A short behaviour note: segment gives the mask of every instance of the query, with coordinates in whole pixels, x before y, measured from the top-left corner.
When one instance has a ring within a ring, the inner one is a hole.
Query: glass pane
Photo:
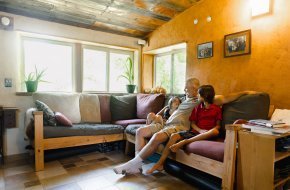
[[[38,87],[38,91],[72,91],[72,48],[71,46],[55,44],[48,42],[29,40],[24,40],[23,44],[24,46],[24,56],[25,72],[25,76],[28,76],[30,72],[35,72],[35,67],[37,67],[38,71],[45,70],[45,74],[44,75],[43,80],[48,82],[43,82],[39,83]]]
[[[124,78],[119,76],[122,75],[125,71],[125,66],[127,58],[130,57],[128,54],[112,53],[110,53],[110,73],[109,78],[110,82],[109,87],[109,91],[118,92],[126,92],[126,85],[128,84],[128,80],[127,80]]]
[[[173,55],[174,56],[173,71],[173,93],[176,94],[180,94],[184,93],[185,80],[186,70],[186,57],[185,52],[181,52]]]
[[[166,92],[169,93],[170,93],[170,89],[171,83],[170,81],[171,77],[171,55],[167,55],[163,56],[158,56],[156,59],[156,71],[155,77],[156,75],[155,84],[157,86],[161,86],[166,89]]]
[[[87,49],[83,49],[83,91],[106,91],[106,63],[106,52],[102,51]]]

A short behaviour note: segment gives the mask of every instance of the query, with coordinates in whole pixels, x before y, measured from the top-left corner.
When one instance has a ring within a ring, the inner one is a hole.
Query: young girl
[[[187,144],[195,141],[209,139],[218,135],[220,127],[220,122],[222,119],[221,108],[213,104],[215,93],[214,88],[210,85],[202,85],[198,90],[198,97],[200,104],[194,108],[189,119],[191,121],[191,125],[192,131],[183,131],[176,133],[172,134],[164,150],[160,159],[151,169],[147,171],[147,175],[153,173],[153,171],[158,170],[160,171],[163,170],[163,165],[170,152],[170,151],[175,152],[182,147]],[[177,141],[181,141],[177,143]]]
[[[149,113],[147,117],[146,124],[148,125],[152,123],[158,123],[162,125],[163,125],[172,114],[178,108],[181,103],[181,102],[180,98],[175,96],[170,99],[168,103],[168,106],[164,107],[160,112],[156,114],[152,113]],[[163,118],[161,115],[163,111]]]

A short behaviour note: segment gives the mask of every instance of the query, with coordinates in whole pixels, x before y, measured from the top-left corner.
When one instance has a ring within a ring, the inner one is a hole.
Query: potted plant
[[[128,93],[133,93],[135,91],[136,85],[134,85],[134,73],[133,62],[131,58],[129,57],[128,57],[125,64],[125,70],[124,74],[120,75],[119,77],[125,78],[128,82],[128,85],[127,83],[126,87]]]
[[[25,81],[27,92],[35,92],[37,91],[38,83],[41,82],[46,82],[42,80],[43,76],[44,76],[45,70],[43,70],[39,72],[35,66],[35,72],[28,73],[30,74],[26,77]]]

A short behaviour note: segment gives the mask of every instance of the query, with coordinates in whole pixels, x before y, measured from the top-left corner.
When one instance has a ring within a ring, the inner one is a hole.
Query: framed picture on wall
[[[251,30],[245,30],[247,31],[236,32],[238,33],[229,34],[224,36],[224,57],[228,57],[244,55],[252,53],[251,52]]]
[[[212,42],[208,42],[200,44],[197,45],[197,58],[200,59],[206,58],[213,57],[213,42],[211,41]]]

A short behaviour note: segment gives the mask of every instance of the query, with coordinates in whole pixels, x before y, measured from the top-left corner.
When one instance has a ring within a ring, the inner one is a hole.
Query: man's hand
[[[245,94],[247,95],[258,94],[262,92],[252,91],[245,91]]]
[[[224,104],[234,101],[240,97],[244,95],[257,94],[262,92],[250,91],[241,91],[243,92],[231,93],[229,94],[224,96],[222,95],[216,95],[214,99],[214,104],[221,106]]]

